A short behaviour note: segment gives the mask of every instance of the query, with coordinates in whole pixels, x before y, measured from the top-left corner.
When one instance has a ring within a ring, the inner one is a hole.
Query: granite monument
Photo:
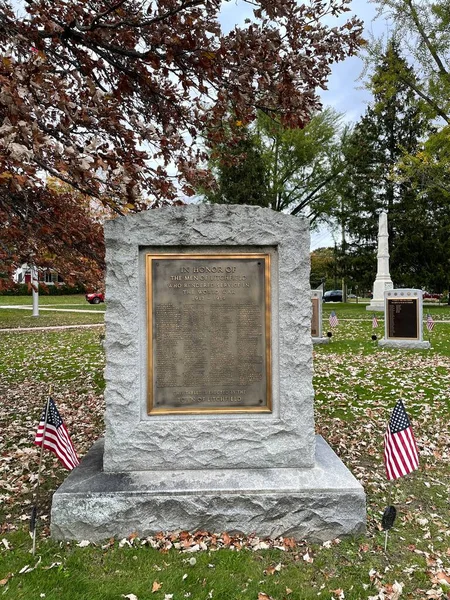
[[[282,535],[321,540],[365,531],[365,495],[362,487],[314,429],[312,373],[311,304],[309,281],[309,225],[305,220],[258,207],[193,205],[158,209],[109,221],[105,227],[107,272],[106,283],[106,428],[104,440],[100,439],[52,497],[51,531],[55,539],[99,539],[136,533],[141,536],[163,530],[238,531],[272,537]]]

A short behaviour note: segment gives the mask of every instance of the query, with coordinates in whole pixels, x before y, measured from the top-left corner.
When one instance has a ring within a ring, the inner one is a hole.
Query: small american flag
[[[338,325],[339,323],[337,316],[335,311],[332,311],[329,318],[329,323],[331,327],[334,327]]]
[[[432,318],[431,314],[427,314],[427,316],[426,325],[429,332],[431,332],[433,329],[435,324]]]
[[[67,469],[71,470],[79,464],[79,460],[69,435],[60,415],[52,398],[49,398],[48,403],[44,408],[37,430],[34,442],[37,446],[42,446],[55,454]]]
[[[408,416],[401,400],[398,400],[390,418],[384,438],[384,461],[388,480],[396,479],[406,475],[418,468],[419,462],[418,451]]]
[[[374,313],[372,320],[372,326],[373,328],[377,328],[379,324],[378,325],[378,320],[375,314]]]

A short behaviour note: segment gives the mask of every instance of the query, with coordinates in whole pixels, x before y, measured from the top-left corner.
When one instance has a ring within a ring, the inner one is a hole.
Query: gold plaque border
[[[419,297],[401,297],[386,298],[386,339],[394,341],[396,340],[405,341],[420,341],[421,337],[420,334],[420,322]],[[416,309],[417,337],[401,337],[389,336],[389,302],[402,302],[409,301],[414,299],[416,302]]]
[[[157,415],[190,414],[224,414],[255,413],[272,413],[271,347],[271,259],[270,254],[250,253],[215,254],[186,254],[162,253],[160,254],[145,254],[147,309],[147,360],[148,372],[147,383],[148,387],[147,396],[147,412],[148,416]],[[247,259],[255,259],[264,260],[265,306],[265,342],[266,365],[266,405],[261,407],[221,408],[212,407],[191,409],[187,408],[180,408],[160,409],[153,406],[153,303],[152,261],[163,259],[181,260],[214,259],[230,260]]]

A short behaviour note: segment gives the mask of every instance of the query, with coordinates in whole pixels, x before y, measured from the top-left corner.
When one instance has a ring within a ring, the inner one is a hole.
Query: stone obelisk
[[[371,302],[366,308],[369,311],[384,311],[384,290],[393,289],[393,284],[390,276],[389,267],[388,229],[387,222],[387,213],[383,211],[379,216],[378,242],[377,263],[377,273],[373,288],[373,294]]]

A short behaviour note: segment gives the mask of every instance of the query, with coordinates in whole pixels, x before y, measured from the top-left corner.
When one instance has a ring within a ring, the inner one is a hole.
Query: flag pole
[[[40,481],[42,466],[44,445],[47,426],[47,421],[51,391],[51,386],[49,387],[49,393],[45,407],[44,426],[42,437],[38,470],[37,484],[36,487],[32,511],[30,522],[30,527],[32,531],[32,555],[35,556],[36,544],[36,530],[37,510],[40,487]]]
[[[388,484],[389,488],[388,495],[388,499],[387,503],[388,507],[391,506],[392,488],[392,482],[389,482]],[[387,529],[386,528],[385,533],[384,551],[386,554],[387,550],[387,546],[389,529]]]

